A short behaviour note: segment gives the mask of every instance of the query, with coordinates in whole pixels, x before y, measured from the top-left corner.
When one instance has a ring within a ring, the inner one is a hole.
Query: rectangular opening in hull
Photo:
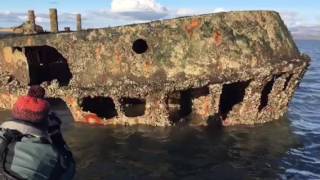
[[[146,105],[146,101],[144,99],[132,98],[123,98],[120,100],[121,104],[121,108],[123,111],[125,115],[125,116],[130,117],[134,117],[143,116],[145,113]]]
[[[26,55],[29,67],[30,85],[41,84],[42,82],[51,81],[57,79],[60,85],[68,85],[68,84],[72,77],[67,61],[55,48],[48,46],[33,46],[31,47],[24,47],[25,55]]]
[[[181,92],[180,107],[180,111],[179,113],[181,117],[184,117],[189,115],[192,111],[192,94],[191,90],[185,90],[187,91],[183,91]]]
[[[202,96],[207,96],[209,93],[209,88],[206,86],[204,87],[189,89],[182,91],[177,91],[170,94],[167,101],[169,110],[169,116],[170,120],[174,123],[178,122],[182,118],[186,117],[192,113],[193,105],[192,101],[194,100],[192,99],[198,98]]]
[[[235,105],[241,103],[243,100],[245,95],[245,91],[248,86],[250,83],[250,81],[242,81],[244,82],[239,82],[228,84],[224,84],[223,87],[219,105],[219,112],[221,115],[224,120]]]
[[[272,80],[269,81],[264,87],[261,93],[260,103],[259,107],[259,111],[260,111],[265,107],[268,105],[269,98],[269,94],[271,93],[273,86],[275,82],[275,78],[277,77],[273,77]]]
[[[294,74],[290,74],[286,79],[283,89],[284,90],[286,90],[293,75]]]
[[[118,115],[117,113],[113,99],[109,97],[101,97],[97,96],[99,97],[87,97],[83,98],[81,103],[80,106],[81,106],[83,111],[88,111],[95,114],[101,118],[110,119],[117,116]]]

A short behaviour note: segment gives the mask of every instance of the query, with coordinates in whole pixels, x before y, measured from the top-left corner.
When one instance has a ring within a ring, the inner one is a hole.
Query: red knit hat
[[[49,110],[49,103],[45,100],[39,98],[28,96],[21,96],[23,97],[19,97],[17,101],[14,105],[12,110],[12,114],[15,119],[29,122],[34,123],[40,123],[46,120]]]

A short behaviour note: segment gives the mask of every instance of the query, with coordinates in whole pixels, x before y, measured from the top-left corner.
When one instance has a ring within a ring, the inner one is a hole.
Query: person
[[[41,86],[31,86],[28,92],[27,96],[20,96],[12,108],[12,119],[1,124],[0,129],[0,180],[71,180],[75,173],[75,163],[72,154],[63,138],[60,128],[61,122],[54,112],[50,112],[49,103],[44,99],[45,91]]]

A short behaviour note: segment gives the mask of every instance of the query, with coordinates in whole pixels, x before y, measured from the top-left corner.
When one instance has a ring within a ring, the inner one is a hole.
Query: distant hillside
[[[291,34],[293,35],[294,39],[298,39],[313,40],[320,40],[320,25],[318,26],[299,26],[290,28]]]
[[[8,34],[6,33],[1,33],[0,31],[0,37],[2,37]]]
[[[9,34],[8,33],[4,33],[0,32],[0,38],[5,36]]]
[[[16,34],[8,33],[0,32],[0,38],[4,38],[3,37],[11,35],[11,36]]]

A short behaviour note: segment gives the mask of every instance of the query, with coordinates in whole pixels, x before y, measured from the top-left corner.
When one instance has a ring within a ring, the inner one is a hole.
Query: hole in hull
[[[185,90],[187,91],[183,91],[181,92],[180,107],[180,111],[179,113],[181,117],[184,117],[189,115],[192,111],[192,95],[191,90]]]
[[[98,117],[108,119],[110,119],[117,116],[117,111],[116,111],[114,102],[111,98],[107,97],[92,97],[94,98],[88,97],[84,97],[86,98],[83,98],[81,105],[83,111],[88,111],[92,113],[95,113]]]
[[[130,117],[134,117],[143,116],[145,113],[146,105],[146,101],[142,99],[134,98],[123,98],[120,100],[121,104],[121,108],[123,111],[125,115],[125,116]]]
[[[182,118],[186,117],[192,113],[193,105],[192,100],[198,98],[202,96],[207,96],[209,93],[209,89],[206,85],[205,87],[190,89],[183,91],[179,91],[171,93],[168,97],[167,104],[168,102],[169,114],[169,119],[174,123],[178,122]]]
[[[174,92],[168,95],[168,99],[167,100],[169,115],[169,119],[174,123],[178,122],[180,118],[180,113],[179,115],[180,108],[181,92],[177,91],[178,92]]]
[[[209,90],[208,86],[204,86],[206,87],[203,87],[191,89],[191,94],[193,99],[198,98],[202,96],[205,96],[209,95]]]
[[[238,82],[229,84],[224,84],[223,86],[222,93],[220,99],[219,108],[219,112],[221,115],[224,120],[226,118],[228,114],[236,104],[238,104],[243,101],[245,95],[245,91],[248,86],[250,82],[251,81],[246,81],[242,82]]]
[[[25,54],[27,58],[29,67],[30,85],[41,84],[42,82],[51,81],[54,79],[58,80],[60,85],[68,85],[72,77],[67,61],[55,48],[48,46],[34,46],[32,47],[25,47]]]
[[[134,41],[133,44],[132,48],[134,52],[138,53],[136,54],[141,54],[146,52],[148,50],[148,46],[146,41],[142,39],[138,39]]]
[[[290,81],[293,75],[291,73],[286,79],[283,89],[284,91],[288,86]]]
[[[273,77],[272,80],[269,81],[264,87],[261,93],[260,103],[259,107],[259,111],[260,111],[265,107],[268,105],[269,98],[269,94],[271,93],[275,80],[275,77]]]

